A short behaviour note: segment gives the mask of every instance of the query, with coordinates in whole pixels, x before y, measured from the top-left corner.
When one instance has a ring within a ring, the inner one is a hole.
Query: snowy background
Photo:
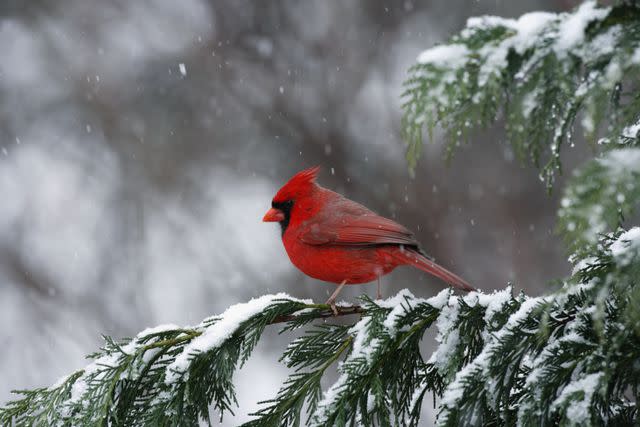
[[[304,276],[291,265],[280,242],[279,226],[259,222],[276,190],[296,171],[318,163],[325,168],[319,182],[407,225],[436,259],[485,291],[504,287],[509,280],[532,296],[547,290],[549,280],[568,273],[560,240],[553,232],[559,192],[548,196],[534,169],[520,166],[496,129],[478,132],[472,144],[461,148],[448,168],[444,164],[441,144],[428,145],[413,180],[407,172],[400,132],[401,83],[420,52],[459,30],[470,15],[493,14],[512,17],[536,9],[564,11],[576,3],[567,1],[438,1],[268,2],[186,0],[112,1],[63,0],[54,2],[8,0],[0,4],[0,323],[0,402],[7,401],[11,389],[46,385],[85,364],[84,355],[100,346],[100,333],[125,337],[158,323],[194,324],[236,302],[279,290],[301,298],[325,299],[334,288]],[[231,426],[255,408],[256,401],[273,395],[287,371],[275,362],[287,339],[270,331],[249,364],[236,378],[242,407],[236,417],[224,419]],[[417,296],[433,296],[443,285],[419,272],[401,268],[382,281],[387,296],[407,287]],[[565,172],[586,156],[576,148],[566,153]],[[345,300],[375,289],[356,285],[343,292]]]

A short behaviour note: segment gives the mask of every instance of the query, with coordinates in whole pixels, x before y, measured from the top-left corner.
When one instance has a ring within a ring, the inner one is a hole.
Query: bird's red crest
[[[310,190],[315,183],[318,174],[320,170],[320,166],[315,166],[301,171],[294,175],[276,194],[273,199],[274,202],[280,202],[294,199]]]

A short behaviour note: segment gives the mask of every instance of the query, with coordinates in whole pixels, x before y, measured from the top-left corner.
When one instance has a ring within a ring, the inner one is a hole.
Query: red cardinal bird
[[[411,265],[441,279],[445,282],[465,291],[475,290],[466,281],[432,261],[423,251],[412,233],[403,226],[389,219],[379,216],[362,205],[317,184],[316,178],[320,168],[314,167],[295,174],[278,192],[272,200],[272,205],[263,218],[263,222],[280,222],[283,243],[292,263],[308,276],[339,285],[327,302],[335,310],[335,299],[344,285],[365,283],[378,279],[378,299],[380,295],[379,277],[402,265]]]

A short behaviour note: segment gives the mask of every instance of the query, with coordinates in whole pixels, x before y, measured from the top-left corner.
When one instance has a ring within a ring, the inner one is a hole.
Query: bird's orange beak
[[[284,214],[281,210],[274,208],[270,208],[266,213],[263,218],[263,222],[279,222],[285,219],[285,215]]]

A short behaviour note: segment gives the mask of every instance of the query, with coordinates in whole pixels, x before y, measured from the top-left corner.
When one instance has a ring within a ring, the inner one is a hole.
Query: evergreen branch
[[[261,298],[231,307],[223,315],[207,319],[195,328],[180,328],[170,325],[145,330],[135,338],[117,342],[105,336],[105,345],[100,352],[89,355],[95,361],[86,368],[71,375],[50,388],[17,391],[23,398],[9,403],[0,410],[0,424],[33,425],[91,425],[104,423],[116,425],[146,425],[196,423],[201,419],[208,421],[210,404],[222,413],[232,410],[236,403],[232,380],[233,371],[246,361],[266,325],[286,323],[286,328],[292,329],[313,320],[362,313],[361,306],[338,306],[336,315],[329,306],[293,299],[283,294]]]
[[[423,127],[427,128],[430,137],[435,126],[439,124],[446,130],[450,141],[448,152],[468,138],[469,132],[474,126],[486,126],[496,121],[503,111],[509,141],[521,159],[528,157],[537,165],[546,157],[540,176],[550,188],[556,171],[560,170],[560,150],[563,143],[572,143],[573,128],[577,117],[582,114],[581,124],[585,134],[594,140],[606,122],[607,137],[601,141],[612,140],[635,117],[640,106],[640,99],[637,95],[640,71],[640,9],[636,3],[621,3],[612,7],[602,7],[588,0],[573,12],[556,14],[539,12],[526,14],[517,19],[507,19],[490,16],[469,19],[465,28],[446,43],[423,52],[418,58],[418,63],[410,69],[410,77],[405,81],[403,127],[404,137],[409,146],[407,154],[410,169],[414,168],[421,151]],[[618,140],[622,144],[635,143],[635,134],[633,140]]]
[[[539,425],[544,423],[567,425],[597,425],[612,417],[635,417],[640,370],[630,367],[630,358],[636,358],[640,349],[640,336],[634,332],[636,317],[626,315],[629,302],[628,292],[637,288],[637,277],[627,281],[628,269],[640,270],[640,227],[624,233],[620,232],[604,238],[598,247],[579,263],[569,286],[543,298],[523,299],[518,309],[501,329],[491,335],[482,350],[472,362],[460,369],[443,394],[438,421],[443,426],[474,424]],[[633,400],[628,399],[628,390],[632,390]],[[613,413],[613,407],[627,408]]]
[[[330,306],[326,304],[315,304],[313,305],[309,305],[309,308],[315,308],[323,310],[321,311],[310,311],[306,313],[300,313],[293,315],[283,315],[274,319],[270,324],[285,323],[291,323],[295,325],[299,325],[308,321],[318,319],[323,319],[343,316],[363,313],[364,309],[358,305],[344,306],[340,305],[336,305],[336,309],[335,313]]]
[[[609,420],[638,422],[636,403],[640,393],[640,368],[636,365],[640,347],[637,306],[640,271],[640,227],[605,236],[582,257],[565,287],[543,297],[513,296],[511,288],[489,294],[472,292],[463,297],[455,296],[448,289],[429,299],[418,299],[405,290],[389,300],[373,301],[364,296],[362,306],[340,307],[342,315],[360,313],[361,319],[353,325],[327,324],[311,325],[289,344],[281,359],[293,372],[273,399],[267,400],[246,426],[319,425],[419,425],[423,398],[430,392],[439,406],[438,425],[451,426],[475,424],[496,425],[532,424],[597,425]],[[24,397],[0,409],[0,423],[22,425],[169,425],[211,423],[209,412],[229,413],[236,405],[232,379],[235,369],[245,361],[267,325],[280,322],[285,332],[308,324],[314,318],[325,318],[330,307],[294,299],[280,293],[237,305],[195,327],[181,328],[169,325],[143,331],[134,339],[117,342],[108,338],[92,364],[51,387],[22,392]],[[428,361],[423,360],[420,347],[426,329],[435,323],[439,345]],[[338,380],[323,393],[320,382],[340,359]]]
[[[321,394],[320,382],[326,370],[342,356],[352,343],[352,337],[346,335],[346,327],[333,325],[331,326],[319,326],[309,332],[303,337],[291,343],[281,360],[285,360],[288,367],[297,367],[296,372],[287,379],[275,398],[270,400],[259,403],[268,405],[255,413],[256,419],[245,424],[245,426],[268,426],[299,425],[305,402],[307,406],[307,412],[313,412],[317,406],[318,400]],[[301,368],[316,368],[308,372],[300,372]]]
[[[571,252],[583,252],[590,246],[597,243],[599,237],[616,229],[625,218],[629,218],[640,201],[640,148],[622,148],[606,152],[602,157],[592,160],[575,172],[564,193],[559,211],[559,230],[564,237]]]
[[[366,312],[363,317],[350,331],[355,341],[350,354],[340,367],[341,377],[328,391],[311,418],[312,425],[329,425],[353,423],[371,425],[375,422],[382,425],[390,425],[393,419],[398,420],[405,418],[410,408],[406,398],[412,396],[419,384],[425,377],[420,375],[425,367],[418,346],[425,330],[438,317],[439,311],[434,300],[428,301],[417,299],[405,291],[389,301],[379,304],[365,299]],[[435,384],[428,384],[432,389]]]

